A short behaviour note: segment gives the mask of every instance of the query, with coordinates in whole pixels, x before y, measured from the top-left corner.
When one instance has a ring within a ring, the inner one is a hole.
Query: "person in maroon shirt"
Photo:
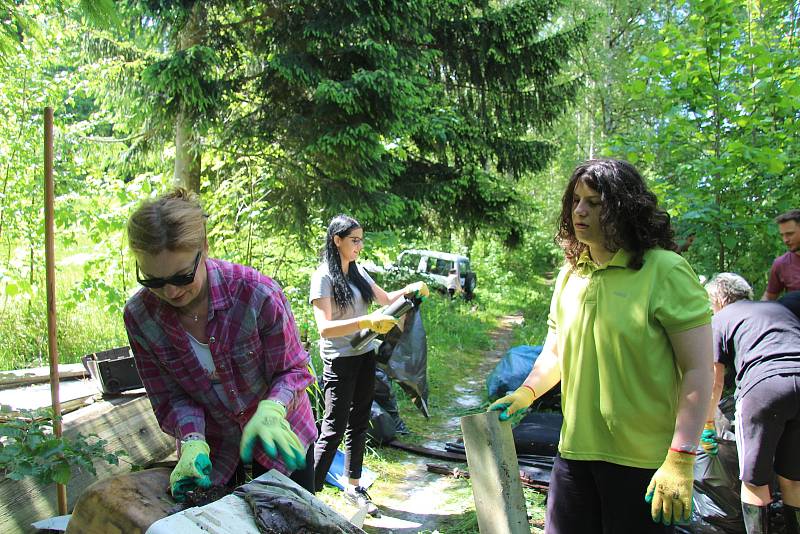
[[[793,209],[775,218],[782,239],[788,250],[785,254],[775,259],[770,270],[767,287],[761,300],[776,300],[783,291],[790,292],[800,290],[800,209]]]
[[[205,215],[194,194],[179,188],[158,198],[145,201],[131,214],[128,223],[129,246],[136,260],[136,278],[143,287],[129,299],[124,310],[124,320],[134,360],[162,430],[178,439],[179,460],[170,477],[170,489],[176,500],[184,500],[187,490],[243,482],[244,464],[253,461],[254,476],[274,467],[313,493],[313,444],[318,434],[305,388],[314,380],[308,369],[309,356],[299,341],[296,325],[285,295],[274,281],[249,267],[209,258]]]

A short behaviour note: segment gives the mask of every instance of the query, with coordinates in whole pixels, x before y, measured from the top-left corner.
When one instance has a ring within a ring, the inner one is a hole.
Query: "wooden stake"
[[[481,534],[530,534],[531,530],[527,515],[525,501],[519,474],[519,468],[510,423],[499,422],[498,412],[493,411],[462,417],[461,424],[467,460],[469,467],[479,526]]]
[[[61,408],[59,394],[58,358],[57,341],[54,254],[54,192],[53,169],[53,107],[46,107],[44,111],[44,154],[45,206],[45,240],[48,343],[50,374],[50,384],[52,403],[54,433],[56,437],[62,437]],[[67,513],[67,504],[66,487],[62,484],[57,484],[56,489],[59,513],[63,515]]]

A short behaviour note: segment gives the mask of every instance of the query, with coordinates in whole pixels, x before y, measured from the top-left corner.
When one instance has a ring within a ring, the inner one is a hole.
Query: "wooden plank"
[[[0,417],[7,415],[13,416],[24,410],[35,410],[51,407],[51,392],[49,383],[22,386],[11,389],[0,390]],[[93,380],[67,380],[59,383],[59,394],[61,401],[65,403],[78,399],[84,399],[95,396],[99,397],[100,393],[97,382]]]
[[[66,414],[90,405],[101,397],[98,395],[90,395],[88,396],[80,397],[66,401],[61,403],[62,416]],[[25,415],[21,412],[12,410],[13,411],[0,411],[0,423]]]
[[[519,468],[510,423],[500,423],[497,412],[485,412],[460,418],[468,465],[470,469],[474,497],[479,527],[481,534],[530,534],[531,530],[528,520],[523,491],[519,475]]]
[[[23,385],[45,383],[49,383],[49,367],[39,367],[29,369],[0,371],[0,389],[16,387]],[[81,363],[75,364],[59,364],[59,379],[62,380],[72,378],[88,378],[89,374]]]
[[[70,510],[85,488],[95,481],[115,474],[129,472],[132,464],[144,466],[164,458],[174,452],[175,446],[174,438],[165,434],[160,430],[147,397],[140,394],[136,394],[100,401],[64,416],[64,436],[71,437],[79,433],[86,435],[95,434],[108,442],[107,449],[110,453],[124,449],[130,456],[123,457],[118,467],[99,461],[95,463],[97,475],[86,472],[76,472],[67,487],[68,505]],[[29,480],[15,481],[5,479],[0,482],[0,533],[31,532],[31,522],[58,515],[54,485],[42,485]]]

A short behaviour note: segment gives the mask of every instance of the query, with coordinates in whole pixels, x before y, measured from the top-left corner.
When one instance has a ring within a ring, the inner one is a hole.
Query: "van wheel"
[[[464,298],[467,300],[471,300],[474,296],[474,292],[477,284],[477,280],[475,272],[469,272],[465,274],[464,291]]]

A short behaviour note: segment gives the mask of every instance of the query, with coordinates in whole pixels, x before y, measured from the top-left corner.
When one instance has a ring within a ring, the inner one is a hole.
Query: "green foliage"
[[[0,20],[2,20],[2,24],[0,24],[0,65],[4,65],[7,61],[9,57],[13,56],[19,49],[23,47],[27,39],[40,39],[40,33],[28,9],[24,6],[20,6],[13,0],[0,0]]]
[[[669,123],[654,140],[659,149],[660,167],[674,169],[671,175],[663,174],[670,193],[679,189],[695,192],[687,204],[674,202],[671,206],[678,217],[683,216],[700,228],[697,238],[705,242],[693,251],[696,261],[708,271],[736,270],[758,285],[764,281],[770,260],[780,249],[773,236],[772,217],[794,205],[799,198],[796,188],[797,176],[787,165],[796,162],[797,128],[787,107],[800,104],[800,94],[791,94],[797,72],[795,44],[785,39],[783,18],[791,7],[788,3],[772,3],[759,12],[757,7],[731,2],[697,2],[687,17],[663,28],[664,43],[657,48],[660,58],[642,60],[645,71],[655,79],[670,80],[668,84],[656,83],[666,89],[662,101]],[[672,141],[677,134],[691,140],[682,146]],[[680,73],[672,66],[681,64]]]
[[[40,483],[46,484],[57,483],[66,485],[76,470],[86,470],[96,475],[94,461],[100,460],[118,466],[120,456],[126,454],[122,451],[111,453],[106,451],[107,442],[94,435],[86,436],[79,434],[73,438],[55,437],[49,423],[52,417],[45,414],[47,410],[40,412],[28,411],[8,421],[0,422],[0,471],[6,479],[19,480],[29,477]]]
[[[179,51],[167,58],[149,65],[142,73],[142,81],[148,89],[152,99],[150,106],[164,111],[173,116],[186,108],[199,117],[211,115],[218,106],[219,92],[217,84],[219,66],[219,57],[213,49],[205,46],[193,46],[187,49]]]
[[[83,355],[103,350],[126,345],[127,341],[120,313],[97,304],[93,299],[88,299],[71,309],[59,304],[57,338],[59,358],[62,363],[78,363]],[[4,306],[0,318],[0,370],[17,369],[48,365],[47,322],[43,298],[34,305]],[[64,303],[67,299],[57,297],[57,303]]]
[[[562,157],[564,175],[579,158],[600,154],[630,160],[647,174],[654,189],[677,223],[681,240],[694,233],[697,239],[686,255],[698,272],[707,275],[726,270],[738,271],[758,288],[763,287],[772,258],[783,251],[772,218],[800,203],[797,182],[798,131],[795,111],[798,105],[796,4],[782,0],[757,4],[728,1],[652,2],[611,3],[590,1],[582,2],[580,16],[595,12],[597,23],[583,55],[586,59],[581,68],[591,80],[580,100],[583,104],[568,127],[565,145],[576,143],[582,153]]]
[[[148,59],[141,78],[146,89],[139,95],[119,86],[135,98],[122,101],[136,114],[136,106],[173,116],[182,111],[194,119],[193,135],[204,131],[213,116],[221,119],[209,137],[191,149],[212,159],[212,173],[234,183],[236,190],[247,186],[268,206],[282,206],[282,213],[268,219],[268,210],[258,210],[273,226],[296,229],[299,221],[326,219],[335,212],[346,211],[378,230],[408,225],[464,231],[473,240],[478,228],[505,234],[516,224],[511,207],[521,203],[514,184],[521,175],[543,168],[554,150],[540,135],[566,108],[579,84],[562,74],[571,50],[586,34],[582,24],[564,27],[550,1],[524,0],[508,4],[488,4],[478,1],[443,2],[432,0],[374,3],[359,1],[262,3],[234,1],[216,3],[128,1],[128,17],[150,21],[172,45],[157,60]],[[442,205],[453,206],[454,212],[437,209]],[[217,73],[224,64],[224,79]],[[141,24],[137,31],[149,33]]]

